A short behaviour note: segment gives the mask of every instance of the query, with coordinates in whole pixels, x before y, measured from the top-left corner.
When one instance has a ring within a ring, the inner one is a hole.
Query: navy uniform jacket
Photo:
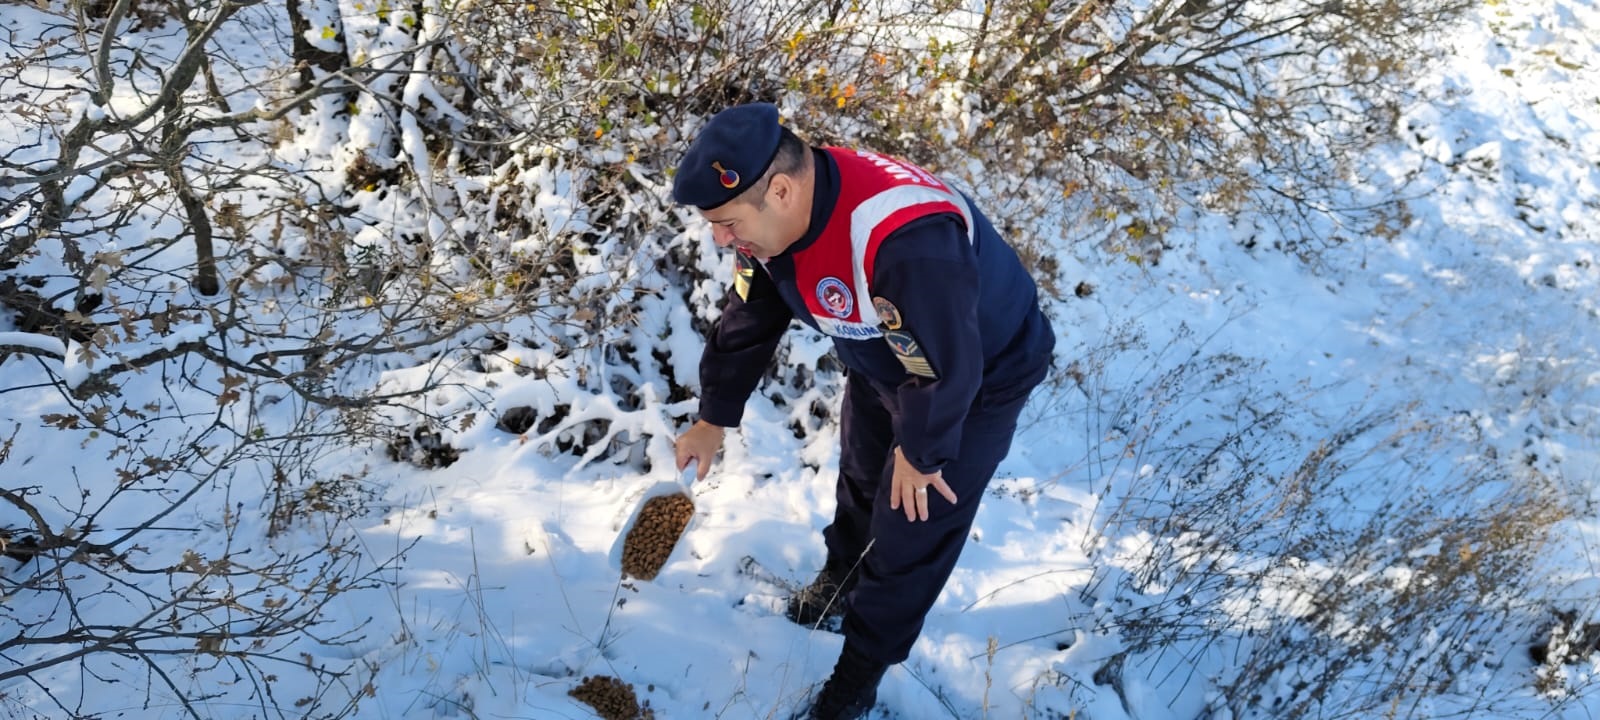
[[[971,241],[959,215],[943,214],[915,219],[888,236],[879,247],[871,281],[874,295],[894,303],[938,378],[910,375],[883,338],[856,340],[834,337],[835,351],[849,372],[865,375],[885,397],[896,397],[894,434],[909,462],[923,472],[933,472],[957,456],[963,423],[982,392],[1009,397],[1032,388],[1048,370],[1055,336],[1037,303],[1036,286],[1014,252],[977,208],[971,209],[978,230]],[[839,194],[840,170],[827,152],[812,149],[816,181],[809,233],[754,272],[745,299],[732,292],[702,354],[700,416],[705,422],[724,427],[738,426],[746,401],[772,359],[779,340],[794,318],[816,327],[795,282],[793,255],[811,246],[827,222]]]

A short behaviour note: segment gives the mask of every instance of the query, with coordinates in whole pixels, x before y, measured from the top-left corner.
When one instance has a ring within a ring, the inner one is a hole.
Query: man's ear
[[[773,176],[769,185],[769,191],[772,195],[774,200],[784,208],[788,208],[795,198],[795,188],[793,179],[789,174],[781,173]]]

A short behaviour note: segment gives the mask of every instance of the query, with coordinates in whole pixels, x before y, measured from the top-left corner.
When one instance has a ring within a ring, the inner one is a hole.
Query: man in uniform
[[[828,559],[814,582],[788,601],[789,618],[806,626],[842,614],[843,652],[806,716],[815,720],[861,718],[875,704],[877,687],[887,667],[905,659],[958,559],[986,486],[1010,445],[1023,404],[1050,366],[1055,337],[1037,302],[1035,285],[1013,250],[965,196],[920,167],[870,152],[808,145],[783,126],[773,104],[732,106],[711,118],[677,166],[673,200],[700,209],[718,246],[735,249],[735,288],[702,353],[700,419],[676,441],[678,469],[693,461],[702,479],[771,360],[781,336],[795,318],[831,336],[848,376],[841,414],[841,452],[835,517],[823,532]]]

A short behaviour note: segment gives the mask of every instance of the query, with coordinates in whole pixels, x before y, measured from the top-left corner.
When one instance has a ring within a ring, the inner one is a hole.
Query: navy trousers
[[[942,468],[943,477],[959,500],[953,505],[935,491],[928,492],[929,520],[908,522],[903,509],[891,509],[889,499],[893,469],[894,417],[898,411],[894,389],[879,386],[857,373],[850,373],[843,403],[841,425],[841,454],[835,519],[824,531],[830,566],[854,571],[848,582],[843,630],[848,644],[870,658],[890,665],[907,659],[926,617],[953,570],[968,537],[979,504],[998,465],[1008,452],[1022,408],[1039,377],[1019,388],[999,392],[981,391],[963,425],[959,458]]]

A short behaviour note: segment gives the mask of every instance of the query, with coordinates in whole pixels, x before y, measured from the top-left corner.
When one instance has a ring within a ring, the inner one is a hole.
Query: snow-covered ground
[[[1483,498],[1515,496],[1515,481],[1463,482],[1462,468],[1488,457],[1552,481],[1569,513],[1533,571],[1545,595],[1518,604],[1531,626],[1563,609],[1600,622],[1596,470],[1600,447],[1600,5],[1591,0],[1486,3],[1421,89],[1441,100],[1404,111],[1397,142],[1376,152],[1354,185],[1372,197],[1409,196],[1410,220],[1390,238],[1365,238],[1325,247],[1309,265],[1272,250],[1272,222],[1250,217],[1195,219],[1157,266],[1140,266],[1084,248],[1063,260],[1062,281],[1094,288],[1049,307],[1059,332],[1059,382],[1037,393],[1020,436],[980,510],[971,543],[908,661],[885,676],[875,717],[1179,720],[1237,716],[1218,708],[1219,686],[1239,677],[1241,658],[1265,656],[1243,627],[1279,628],[1334,557],[1251,558],[1287,546],[1255,537],[1198,559],[1267,584],[1248,593],[1176,576],[1137,580],[1155,545],[1184,546],[1184,522],[1215,539],[1231,520],[1192,506],[1162,517],[1159,507],[1224,493],[1205,476],[1167,474],[1208,467],[1192,457],[1232,436],[1233,462],[1259,461],[1262,478],[1245,490],[1293,492],[1294,470],[1319,447],[1347,448],[1348,467],[1304,502],[1335,528],[1368,528],[1383,502],[1490,516]],[[370,501],[359,541],[376,559],[400,555],[391,587],[344,593],[330,607],[324,638],[358,627],[354,644],[299,643],[305,663],[361,661],[359,718],[585,718],[593,713],[567,694],[586,675],[610,675],[628,682],[659,718],[783,718],[826,677],[842,643],[838,635],[795,627],[780,616],[781,589],[739,573],[743,556],[802,584],[824,560],[819,530],[831,519],[838,428],[826,424],[801,441],[789,427],[812,401],[838,402],[822,388],[779,404],[758,395],[708,480],[693,485],[696,516],[661,575],[652,581],[619,580],[620,535],[641,501],[672,482],[665,420],[595,401],[582,411],[649,434],[656,471],[644,476],[550,452],[547,444],[479,422],[449,439],[463,453],[449,468],[425,470],[386,459],[381,448],[319,459],[323,472],[357,479]],[[1521,625],[1436,693],[1389,710],[1397,717],[1589,718],[1600,712],[1596,656],[1558,668],[1567,693],[1538,690]],[[0,413],[21,424],[2,483],[11,488],[60,482],[64,462],[79,476],[111,475],[110,464],[33,418],[64,409],[52,389],[9,389],[40,380],[16,358],[0,366]],[[41,695],[128,698],[89,704],[105,717],[183,717],[186,711],[133,664],[111,677],[67,663],[3,687],[9,713],[52,715]],[[431,397],[437,408],[503,410],[549,402],[558,380],[520,375],[509,360]],[[1153,649],[1119,622],[1169,605],[1171,619],[1235,617],[1230,628],[1194,628]],[[1306,656],[1274,672],[1254,716],[1273,717],[1273,696],[1293,704],[1295,679],[1322,672],[1329,657]],[[1375,560],[1470,552],[1465,544],[1372,551]],[[159,376],[129,376],[129,396],[159,395]],[[1368,691],[1359,682],[1334,682],[1328,708]],[[1273,530],[1272,514],[1244,506],[1232,520]],[[265,519],[248,517],[229,526],[237,538],[264,531]],[[677,241],[710,247],[708,227],[691,224]],[[230,704],[198,704],[204,718],[241,714]],[[271,541],[283,545],[318,536],[303,525]],[[671,361],[691,366],[698,347],[680,343]],[[824,345],[797,339],[795,356],[819,355]],[[1378,656],[1428,651],[1377,644]],[[1374,575],[1401,573],[1403,562],[1369,568]],[[1372,420],[1344,446],[1332,438]],[[278,700],[301,698],[298,687],[277,687]],[[1232,610],[1225,606],[1247,596],[1262,606]],[[1382,656],[1355,663],[1383,673]],[[9,595],[13,608],[45,600]],[[249,510],[260,498],[230,497]]]

